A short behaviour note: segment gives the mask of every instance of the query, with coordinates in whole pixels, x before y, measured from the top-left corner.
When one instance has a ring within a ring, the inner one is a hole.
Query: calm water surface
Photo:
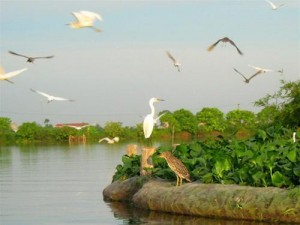
[[[134,208],[130,205],[116,202],[107,203],[103,201],[102,192],[105,187],[110,184],[116,165],[121,163],[121,156],[125,153],[126,145],[119,144],[115,145],[96,144],[91,145],[51,146],[0,147],[0,225],[44,225],[52,224],[63,225],[67,224],[100,225],[146,224],[155,225],[155,224],[180,225],[184,224],[191,225],[201,224],[210,225],[224,224],[229,225],[251,224],[255,225],[263,223],[257,223],[241,221],[226,221],[207,219],[197,217],[179,216],[161,213],[145,211]]]

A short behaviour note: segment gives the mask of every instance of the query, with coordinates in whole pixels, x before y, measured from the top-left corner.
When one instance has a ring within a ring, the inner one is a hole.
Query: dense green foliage
[[[194,114],[190,111],[185,109],[180,109],[173,112],[165,110],[159,113],[159,115],[163,114],[160,118],[161,124],[156,124],[151,137],[152,139],[177,137],[183,139],[191,138],[195,140],[200,140],[215,139],[217,135],[221,135],[227,138],[235,137],[244,140],[252,136],[259,129],[264,129],[270,126],[278,125],[296,130],[300,125],[300,81],[292,82],[286,82],[282,81],[282,86],[278,92],[272,95],[268,95],[254,103],[258,106],[263,107],[261,111],[256,114],[247,110],[235,109],[225,114],[216,108],[203,108],[198,112]],[[116,136],[120,137],[120,140],[131,140],[144,141],[142,123],[137,124],[133,127],[123,127],[121,122],[107,122],[102,128],[98,125],[86,127],[80,130],[70,127],[56,128],[51,125],[49,119],[45,119],[44,124],[40,125],[35,122],[27,122],[22,124],[15,133],[11,127],[12,123],[11,118],[0,118],[0,144],[17,143],[56,143],[67,142],[70,135],[76,136],[85,135],[88,142],[95,142],[104,137],[108,136],[112,138]]]
[[[227,140],[221,137],[217,140],[205,142],[199,141],[177,146],[173,153],[178,158],[184,163],[190,172],[193,181],[197,180],[206,183],[220,183],[227,184],[231,183],[243,185],[258,186],[295,187],[294,186],[300,185],[300,142],[294,143],[291,139],[291,131],[280,127],[270,127],[265,130],[258,130],[255,136],[247,140],[242,141],[236,140]],[[113,180],[124,179],[134,176],[139,175],[140,161],[140,156],[132,156],[134,157],[123,156],[122,161],[124,165],[118,165]],[[166,179],[176,179],[175,175],[168,167],[166,161],[158,156],[162,151],[171,150],[161,146],[152,157],[155,167],[152,171],[154,176],[160,177]],[[296,137],[300,138],[300,132],[298,132]]]
[[[281,81],[282,85],[278,91],[272,95],[269,94],[255,102],[255,105],[264,107],[264,108],[272,106],[279,111],[274,116],[276,123],[281,123],[283,126],[292,127],[300,126],[300,80],[297,81],[291,82]]]

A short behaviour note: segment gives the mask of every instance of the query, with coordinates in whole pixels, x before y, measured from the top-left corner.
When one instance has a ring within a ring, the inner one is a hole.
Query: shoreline
[[[196,182],[190,183],[186,183],[179,187],[176,187],[173,182],[157,179],[151,179],[145,176],[140,177],[135,177],[122,181],[116,181],[107,186],[103,191],[103,196],[106,201],[125,201],[132,202],[135,207],[156,211],[176,214],[205,217],[214,218],[235,219],[271,222],[280,222],[300,224],[300,189],[297,188],[289,190],[275,187],[255,187],[234,185],[214,184],[205,184]]]

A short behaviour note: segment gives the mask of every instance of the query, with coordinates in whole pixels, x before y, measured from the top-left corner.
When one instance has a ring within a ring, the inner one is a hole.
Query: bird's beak
[[[156,99],[159,101],[166,101],[163,99]]]

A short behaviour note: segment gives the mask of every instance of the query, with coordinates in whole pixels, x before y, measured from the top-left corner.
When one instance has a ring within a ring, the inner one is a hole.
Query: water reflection
[[[119,220],[122,220],[124,225],[138,225],[142,224],[153,225],[271,225],[268,223],[252,221],[230,220],[206,218],[195,216],[178,215],[139,209],[134,207],[131,203],[123,202],[106,202],[111,209],[113,213],[115,218]]]

